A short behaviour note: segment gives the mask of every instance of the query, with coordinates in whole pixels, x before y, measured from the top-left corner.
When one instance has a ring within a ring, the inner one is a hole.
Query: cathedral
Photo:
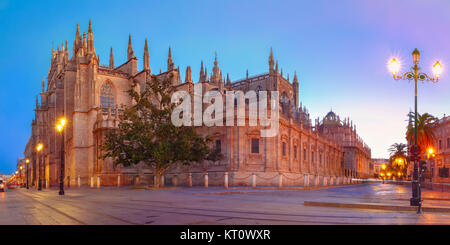
[[[192,94],[194,83],[201,83],[203,91],[218,90],[222,95],[227,91],[278,91],[280,95],[279,106],[279,131],[276,137],[260,137],[260,126],[248,126],[198,127],[198,133],[213,137],[212,146],[223,155],[222,159],[216,162],[207,161],[189,166],[175,166],[164,175],[166,185],[176,182],[182,185],[202,184],[205,176],[209,176],[209,183],[219,185],[223,184],[224,176],[229,176],[230,185],[248,185],[255,177],[258,185],[278,185],[282,181],[284,185],[302,185],[311,179],[324,185],[334,179],[348,177],[363,178],[371,176],[371,150],[357,134],[356,128],[348,118],[341,120],[332,110],[322,119],[311,119],[307,109],[300,103],[299,78],[295,72],[292,82],[279,71],[278,64],[271,49],[268,61],[268,69],[266,73],[244,77],[232,82],[228,75],[223,74],[216,55],[212,71],[208,73],[202,62],[198,81],[193,81],[191,68],[187,65],[184,82],[181,78],[180,70],[173,61],[171,49],[168,50],[167,70],[156,73],[151,71],[148,43],[145,39],[142,70],[138,70],[136,57],[133,51],[131,34],[128,41],[127,60],[119,65],[115,65],[112,47],[108,65],[101,64],[95,51],[92,25],[90,20],[88,31],[82,35],[77,24],[71,57],[67,41],[59,48],[51,53],[51,63],[47,77],[42,79],[42,91],[36,98],[35,116],[32,122],[31,135],[26,145],[24,155],[30,160],[29,169],[30,185],[37,186],[40,174],[44,187],[59,185],[61,156],[64,158],[64,184],[68,186],[100,184],[104,185],[129,184],[139,182],[151,183],[154,177],[144,164],[132,167],[125,167],[113,164],[111,159],[101,159],[104,136],[108,130],[117,127],[121,111],[119,105],[131,105],[132,102],[127,92],[134,85],[139,92],[152,76],[172,78],[172,84],[179,90],[185,90]],[[63,116],[68,120],[62,135],[55,130],[56,122]],[[42,151],[36,151],[37,144],[43,144]]]

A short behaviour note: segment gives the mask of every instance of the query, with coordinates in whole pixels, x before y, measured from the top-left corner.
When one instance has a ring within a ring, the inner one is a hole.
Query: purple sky
[[[289,73],[292,78],[296,69],[300,83],[300,99],[309,110],[313,118],[322,117],[332,108],[341,118],[350,116],[355,124],[360,135],[372,149],[372,157],[388,157],[387,149],[392,143],[404,141],[407,113],[413,106],[413,84],[406,81],[394,81],[387,70],[387,60],[393,56],[398,56],[403,63],[403,72],[411,65],[411,51],[416,47],[422,52],[421,65],[424,72],[431,72],[432,65],[438,58],[444,66],[444,72],[438,84],[419,84],[419,113],[428,112],[440,117],[445,113],[450,114],[450,83],[447,69],[450,53],[450,0],[429,0],[365,1],[361,0],[271,1],[130,1],[80,1],[70,2],[0,1],[0,25],[2,30],[0,63],[2,88],[0,92],[0,127],[2,138],[0,142],[0,172],[13,172],[17,158],[22,156],[29,135],[35,99],[40,90],[42,75],[48,73],[51,48],[68,40],[70,51],[74,39],[76,23],[80,23],[81,31],[87,31],[88,18],[92,18],[96,51],[104,65],[108,63],[109,47],[113,46],[116,66],[125,61],[128,35],[132,35],[134,51],[138,58],[142,57],[145,36],[149,38],[150,54],[150,65],[153,71],[166,68],[167,48],[171,45],[175,64],[184,71],[187,65],[192,65],[194,79],[197,81],[202,58],[210,72],[213,65],[214,52],[217,51],[220,68],[234,80],[244,77],[247,68],[251,76],[267,72],[269,49],[273,46],[274,54],[285,74]]]

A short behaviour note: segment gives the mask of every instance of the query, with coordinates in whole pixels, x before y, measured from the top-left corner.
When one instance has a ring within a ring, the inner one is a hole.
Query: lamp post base
[[[64,195],[64,190],[60,190],[59,193],[59,195]]]
[[[411,198],[410,201],[410,206],[419,206],[420,202],[420,200],[415,198]]]

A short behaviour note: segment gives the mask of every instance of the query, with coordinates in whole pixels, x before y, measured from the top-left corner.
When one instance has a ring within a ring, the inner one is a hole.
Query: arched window
[[[107,83],[106,83],[102,85],[101,90],[100,101],[102,109],[103,108],[112,108],[114,105],[114,97],[111,86]]]

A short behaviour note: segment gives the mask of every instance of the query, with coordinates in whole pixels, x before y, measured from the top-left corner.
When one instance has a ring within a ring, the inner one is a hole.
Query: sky
[[[229,74],[232,81],[245,77],[247,68],[250,76],[268,72],[268,58],[271,47],[283,73],[290,75],[291,81],[295,70],[299,78],[300,101],[308,108],[312,118],[324,117],[331,109],[342,118],[350,117],[362,139],[372,148],[372,158],[384,158],[388,156],[387,148],[393,143],[405,141],[406,114],[414,107],[414,84],[407,81],[394,81],[387,69],[387,61],[395,55],[402,63],[402,71],[407,71],[412,64],[411,53],[417,47],[421,53],[420,64],[424,72],[431,73],[431,67],[436,60],[440,60],[445,69],[438,83],[419,83],[419,113],[427,112],[439,117],[450,114],[450,77],[446,68],[450,63],[450,0],[378,0],[252,1],[248,0],[156,1],[16,1],[0,0],[0,136],[0,173],[14,172],[17,158],[22,156],[31,131],[36,96],[41,90],[42,75],[47,76],[50,64],[51,49],[68,40],[71,55],[77,22],[81,30],[87,32],[89,17],[92,21],[95,48],[102,64],[108,64],[110,47],[113,47],[116,66],[125,62],[128,38],[131,33],[135,55],[139,58],[138,67],[142,69],[142,59],[145,37],[149,40],[150,66],[155,73],[166,69],[168,47],[171,46],[174,62],[183,72],[190,64],[194,81],[198,80],[201,59],[212,72],[215,51],[218,56],[219,65],[223,72]]]

